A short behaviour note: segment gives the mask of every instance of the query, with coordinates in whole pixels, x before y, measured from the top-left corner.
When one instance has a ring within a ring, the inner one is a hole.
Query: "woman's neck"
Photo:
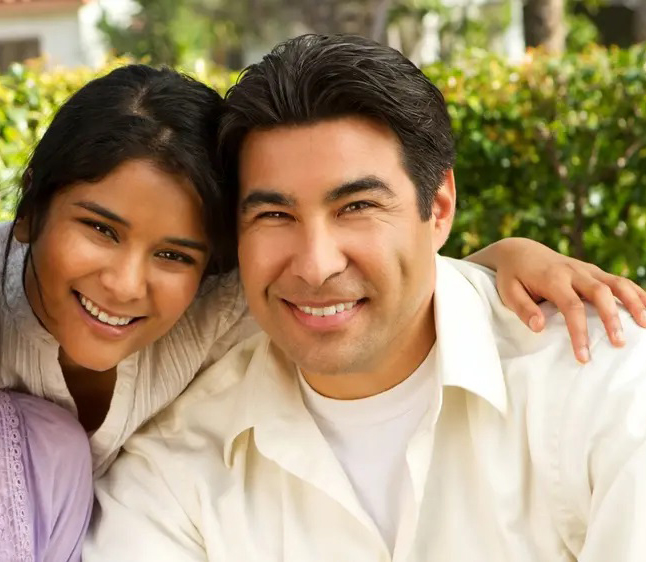
[[[59,353],[59,361],[67,387],[76,404],[79,421],[87,432],[92,432],[99,428],[105,419],[109,410],[116,383],[117,371],[116,366],[109,370],[101,372],[91,370],[75,364],[66,357],[62,349]]]

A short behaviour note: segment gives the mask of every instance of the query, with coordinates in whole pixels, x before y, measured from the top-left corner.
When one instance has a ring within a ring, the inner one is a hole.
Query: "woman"
[[[82,427],[68,412],[49,402],[24,394],[0,391],[0,560],[15,562],[63,562],[80,560],[81,544],[89,522],[93,498],[91,460],[88,441]]]
[[[23,190],[15,223],[1,227],[6,253],[3,283],[5,296],[1,317],[2,356],[0,386],[17,388],[55,402],[76,415],[90,436],[95,477],[107,470],[122,444],[139,426],[173,400],[201,370],[221,357],[230,347],[257,329],[249,316],[234,270],[233,217],[222,216],[224,196],[216,182],[211,152],[224,102],[213,89],[168,69],[156,70],[140,64],[120,68],[84,86],[60,109],[33,154],[23,178]],[[595,277],[619,287],[620,281],[550,252],[530,242],[502,242],[475,257],[488,266],[510,264],[499,272],[503,283],[516,288],[510,292],[512,306],[527,306],[527,292],[518,291],[514,258],[519,257],[525,286],[532,282],[549,289],[536,294],[558,301],[574,287],[590,298],[601,284]],[[539,261],[563,271],[575,270],[578,277],[550,286]],[[646,297],[634,286],[619,293],[636,311],[644,308]],[[602,294],[595,301],[611,322],[617,312],[612,298]]]

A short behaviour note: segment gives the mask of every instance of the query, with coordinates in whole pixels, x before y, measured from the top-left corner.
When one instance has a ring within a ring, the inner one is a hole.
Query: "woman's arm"
[[[587,360],[584,350],[588,347],[587,323],[583,300],[588,301],[594,305],[603,321],[610,340],[616,346],[623,346],[623,333],[618,314],[617,299],[626,307],[639,325],[646,328],[646,291],[633,282],[623,277],[606,273],[597,266],[562,255],[535,241],[523,238],[507,238],[492,244],[464,259],[496,271],[497,288],[503,302],[512,310],[534,331],[542,331],[546,319],[537,303],[546,300],[552,302],[564,315],[577,357],[582,363]]]

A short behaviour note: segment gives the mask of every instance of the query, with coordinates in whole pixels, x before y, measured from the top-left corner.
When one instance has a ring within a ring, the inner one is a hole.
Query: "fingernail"
[[[640,321],[642,325],[646,327],[646,310],[643,310],[640,317]]]
[[[625,344],[624,336],[622,328],[616,328],[613,332],[613,339],[618,343],[622,345]]]
[[[539,328],[539,316],[535,315],[531,317],[529,321],[529,325],[530,329],[536,332]]]
[[[581,363],[586,363],[590,361],[590,352],[588,346],[583,346],[578,349],[580,350],[579,351],[578,358]]]

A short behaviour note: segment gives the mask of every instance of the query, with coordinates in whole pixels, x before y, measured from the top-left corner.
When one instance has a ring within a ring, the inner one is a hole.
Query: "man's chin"
[[[337,348],[329,350],[321,348],[329,346],[311,346],[308,352],[304,352],[306,347],[295,348],[287,350],[287,354],[294,363],[300,368],[303,373],[313,373],[323,376],[335,376],[350,375],[359,371],[357,368],[358,361],[353,354],[349,353],[341,348]]]

